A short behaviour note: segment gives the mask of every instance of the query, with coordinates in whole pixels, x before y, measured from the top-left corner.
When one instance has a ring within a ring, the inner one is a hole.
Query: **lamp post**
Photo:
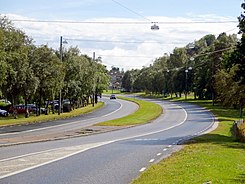
[[[62,63],[63,49],[63,43],[66,44],[67,44],[67,41],[65,40],[63,41],[62,35],[60,38],[60,62]],[[62,114],[61,113],[62,99],[62,91],[60,88],[59,97],[59,104],[58,115]]]
[[[185,101],[187,98],[187,90],[188,84],[187,86],[188,78],[188,71],[187,66],[186,64],[185,75],[186,80],[185,85]]]
[[[186,62],[185,75],[186,80],[185,83],[185,100],[187,100],[188,86],[188,71],[193,69],[191,68],[193,67],[188,67],[188,61]],[[193,61],[195,59],[192,57],[191,56],[190,61]]]
[[[170,71],[171,70],[167,69],[167,75],[168,81],[171,80],[169,74],[170,76]],[[169,84],[167,88],[170,88],[170,92],[171,96],[170,98],[172,99],[172,91],[171,82],[169,87]],[[169,94],[169,91],[168,92]]]
[[[92,103],[93,108],[96,103],[97,105],[98,100],[98,89],[99,79],[99,75],[97,73],[97,64],[95,64],[94,67],[96,70],[95,77],[96,81],[95,79],[93,87],[92,102]],[[102,62],[102,58],[100,55],[96,60],[95,53],[96,52],[93,52],[93,56],[92,61],[96,63],[100,63]]]

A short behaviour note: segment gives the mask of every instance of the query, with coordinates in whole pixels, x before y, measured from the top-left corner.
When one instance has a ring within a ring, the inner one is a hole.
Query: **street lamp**
[[[67,44],[68,43],[65,39],[64,42],[62,36],[60,38],[60,62],[62,63],[63,49],[63,44]],[[61,98],[62,100],[62,91],[60,88],[59,97],[59,104],[58,115],[60,115],[61,111],[62,102]]]
[[[188,71],[191,71],[192,69],[192,67],[188,67],[188,62],[186,62],[185,76],[186,80],[185,85],[185,100],[187,100],[188,86]],[[192,59],[191,57],[190,60],[193,61],[194,59],[195,58]]]

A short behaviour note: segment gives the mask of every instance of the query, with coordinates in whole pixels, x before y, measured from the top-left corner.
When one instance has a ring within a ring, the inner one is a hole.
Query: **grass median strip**
[[[122,99],[126,100],[131,101],[138,104],[139,105],[139,109],[135,112],[125,117],[120,118],[113,120],[108,121],[96,124],[98,126],[126,126],[142,124],[147,123],[161,115],[162,111],[162,109],[160,105],[150,102],[137,99],[120,97]]]
[[[214,131],[208,134],[190,140],[181,151],[175,153],[171,156],[157,164],[153,165],[137,179],[132,184],[147,184],[149,183],[166,184],[164,183],[173,184],[179,183],[192,184],[214,183],[235,184],[245,183],[245,143],[235,142],[231,134],[230,130],[233,123],[239,116],[238,110],[231,109],[227,109],[217,105],[213,106],[212,105],[211,101],[193,101],[193,102],[209,109],[216,115],[220,123],[218,128]]]
[[[76,109],[68,113],[61,113],[59,116],[57,113],[55,114],[50,113],[49,115],[43,115],[37,116],[34,114],[29,117],[30,118],[25,118],[24,115],[19,115],[17,119],[12,118],[14,117],[0,118],[0,126],[15,125],[21,124],[36,123],[41,122],[52,121],[60,119],[64,119],[73,117],[88,113],[102,107],[105,104],[102,102],[98,102],[93,108],[91,104],[85,107]]]

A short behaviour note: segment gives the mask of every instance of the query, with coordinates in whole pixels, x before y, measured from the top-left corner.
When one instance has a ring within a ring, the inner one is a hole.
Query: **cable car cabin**
[[[155,24],[151,26],[151,30],[159,30],[159,26]]]

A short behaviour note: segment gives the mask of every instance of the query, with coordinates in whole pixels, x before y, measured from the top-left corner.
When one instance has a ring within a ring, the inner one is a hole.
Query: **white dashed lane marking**
[[[144,167],[140,169],[139,172],[142,172],[146,170],[146,168]]]
[[[151,159],[149,162],[151,163],[155,161],[155,159]]]

